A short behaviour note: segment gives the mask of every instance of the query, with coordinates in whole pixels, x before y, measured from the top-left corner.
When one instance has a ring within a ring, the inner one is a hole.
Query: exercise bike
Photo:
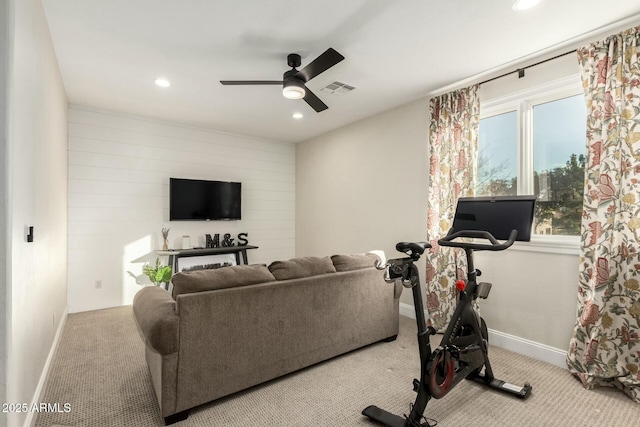
[[[488,334],[486,324],[476,309],[476,299],[487,299],[492,285],[486,282],[476,282],[481,272],[474,267],[473,251],[501,251],[507,249],[517,240],[529,241],[535,201],[534,196],[514,196],[516,197],[461,198],[458,203],[453,226],[447,235],[437,242],[441,246],[460,248],[465,251],[467,262],[467,281],[459,280],[455,284],[459,292],[457,306],[438,347],[432,351],[429,336],[437,334],[434,328],[426,325],[418,268],[415,263],[431,245],[427,242],[401,242],[396,245],[397,250],[409,256],[404,258],[392,259],[384,263],[376,262],[376,268],[385,271],[384,278],[388,284],[400,279],[404,286],[412,289],[418,332],[417,336],[421,363],[420,379],[414,379],[413,386],[417,396],[408,416],[403,417],[390,413],[373,405],[363,409],[362,414],[386,426],[393,427],[430,427],[423,414],[431,397],[438,399],[442,398],[464,379],[474,380],[494,389],[525,399],[530,395],[532,388],[529,383],[517,386],[495,378],[488,356]],[[502,244],[496,236],[503,240],[507,232],[509,237]],[[474,240],[458,241],[460,237]]]

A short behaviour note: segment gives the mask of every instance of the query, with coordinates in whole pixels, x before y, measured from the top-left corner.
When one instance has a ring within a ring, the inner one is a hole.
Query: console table
[[[169,264],[172,268],[173,272],[177,272],[178,266],[178,259],[182,257],[189,257],[209,255],[234,254],[236,259],[236,264],[240,266],[241,262],[240,258],[242,255],[242,264],[248,264],[247,250],[252,249],[257,249],[257,246],[247,245],[243,246],[236,246],[212,248],[186,249],[166,250],[168,251],[158,250],[154,252],[159,255],[169,257]]]

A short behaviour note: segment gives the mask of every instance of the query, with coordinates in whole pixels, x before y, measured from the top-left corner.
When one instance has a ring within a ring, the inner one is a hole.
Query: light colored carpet
[[[374,404],[394,413],[406,414],[415,397],[411,381],[420,374],[415,321],[401,316],[400,336],[393,343],[378,343],[223,399],[193,409],[187,420],[173,425],[178,427],[223,426],[376,426],[360,413],[367,405]],[[69,413],[39,413],[35,426],[163,426],[144,357],[144,347],[136,328],[130,306],[69,315],[42,402],[72,405]],[[640,407],[616,389],[586,390],[564,369],[491,346],[490,357],[497,377],[514,384],[532,383],[533,394],[525,401],[486,388],[474,382],[464,381],[443,399],[430,401],[425,414],[443,426],[638,426]]]

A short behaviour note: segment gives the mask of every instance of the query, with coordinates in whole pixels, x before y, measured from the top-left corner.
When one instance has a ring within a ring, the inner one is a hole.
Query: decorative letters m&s
[[[236,246],[235,239],[231,237],[231,233],[224,233],[222,242],[220,242],[220,234],[214,234],[212,239],[211,234],[205,234],[205,247],[208,248],[231,247]],[[246,246],[248,243],[248,233],[242,232],[237,235],[237,246]]]

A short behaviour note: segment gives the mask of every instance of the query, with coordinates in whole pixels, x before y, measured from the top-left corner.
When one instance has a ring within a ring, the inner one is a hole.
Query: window
[[[537,198],[533,235],[576,236],[580,234],[584,181],[586,122],[586,105],[581,86],[573,79],[556,82],[550,85],[482,104],[479,131],[477,196],[535,194]]]
[[[517,195],[518,158],[517,117],[516,110],[485,118],[480,120],[479,129],[478,168],[478,175],[476,187],[476,194],[480,196],[487,195]]]

